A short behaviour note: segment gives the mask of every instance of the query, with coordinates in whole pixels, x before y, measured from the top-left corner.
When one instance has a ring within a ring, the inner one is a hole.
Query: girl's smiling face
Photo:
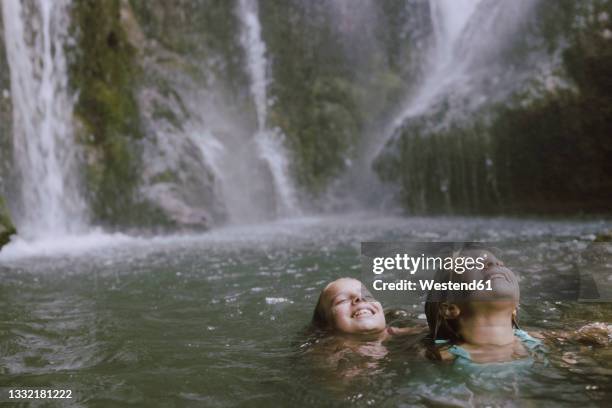
[[[342,278],[331,283],[325,288],[323,302],[328,319],[334,329],[340,332],[351,334],[361,334],[374,333],[382,331],[386,328],[386,323],[382,306],[380,302],[376,301],[364,285],[359,280],[348,278]]]

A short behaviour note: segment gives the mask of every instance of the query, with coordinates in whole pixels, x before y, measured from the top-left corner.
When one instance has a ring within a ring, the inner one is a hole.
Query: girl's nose
[[[503,263],[500,261],[496,259],[494,260],[488,260],[485,265],[485,269],[487,269],[496,266],[503,266]]]
[[[364,301],[364,299],[362,295],[360,293],[360,295],[353,297],[353,304],[356,304]]]

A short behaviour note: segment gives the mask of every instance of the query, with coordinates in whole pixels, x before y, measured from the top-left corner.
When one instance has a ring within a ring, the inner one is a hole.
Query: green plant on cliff
[[[428,9],[427,2],[409,7],[402,2],[379,2],[355,4],[353,10],[321,0],[305,1],[259,1],[259,16],[262,22],[262,34],[266,43],[271,78],[269,92],[271,101],[269,120],[271,126],[278,126],[287,137],[287,144],[293,155],[295,177],[300,185],[315,195],[325,190],[331,181],[344,171],[350,161],[358,157],[364,134],[378,130],[418,75],[416,71],[417,49],[406,45],[408,36],[420,32],[422,23],[418,20],[424,9]]]
[[[239,57],[241,50],[239,42],[235,41],[238,25],[235,1],[213,0],[176,0],[171,2],[163,0],[130,0],[129,3],[147,40],[156,42],[163,48],[184,57],[188,64],[180,68],[200,80],[204,85],[209,78],[223,78],[225,82],[235,93],[247,86],[247,79],[243,70],[243,59]],[[202,62],[211,60],[215,61],[207,66]],[[201,69],[204,64],[207,69]]]
[[[6,55],[2,17],[0,12],[0,106],[0,194],[5,193],[8,186],[6,182],[11,171],[12,159],[12,108],[11,99],[7,93],[10,89],[10,72]]]
[[[319,21],[308,17],[308,7],[318,7],[315,3],[304,5],[293,2],[260,2],[260,11],[264,37],[267,46],[274,78],[270,85],[270,95],[274,102],[270,109],[270,125],[279,127],[287,137],[290,150],[294,153],[296,177],[299,184],[314,192],[320,191],[328,180],[337,174],[344,167],[344,158],[357,141],[361,123],[356,103],[355,86],[348,79],[350,75],[346,62],[338,51],[341,47],[333,30],[332,22],[323,18]]]
[[[86,180],[93,214],[95,218],[106,222],[135,223],[143,213],[134,206],[135,197],[134,190],[139,179],[138,170],[139,157],[134,142],[141,137],[138,108],[134,98],[134,90],[139,70],[134,62],[134,50],[127,41],[125,33],[120,24],[120,0],[99,1],[85,0],[74,3],[72,15],[77,46],[73,53],[70,76],[72,87],[79,93],[75,108],[75,115],[82,126],[78,131],[79,140],[84,145],[87,157]]]
[[[610,19],[612,4],[595,0],[589,25],[575,29],[569,39],[570,43],[563,56],[564,67],[577,88],[577,92],[559,91],[528,106],[502,110],[493,128],[496,154],[503,164],[500,168],[500,185],[503,189],[502,194],[512,201],[523,203],[522,208],[533,210],[551,208],[559,210],[607,212],[612,201],[612,138],[612,76],[612,30]]]
[[[389,154],[381,157],[375,162],[374,167],[383,181],[400,182],[400,203],[413,213],[487,213],[497,206],[500,200],[491,153],[491,138],[487,127],[482,120],[477,120],[468,127],[455,125],[444,131],[434,132],[427,132],[428,121],[422,120],[405,126],[400,130],[401,134],[398,144],[391,146],[396,150],[393,155]]]
[[[16,233],[16,229],[11,220],[8,210],[2,197],[0,197],[0,248],[5,245],[10,241],[10,237]]]

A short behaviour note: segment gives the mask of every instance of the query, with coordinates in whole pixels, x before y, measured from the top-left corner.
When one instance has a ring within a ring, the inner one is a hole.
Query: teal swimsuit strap
[[[472,361],[470,354],[467,350],[460,346],[454,345],[452,345],[447,351],[452,354],[458,358],[462,358],[467,360]]]
[[[471,361],[471,357],[468,351],[460,346],[455,345],[451,345],[447,350],[448,352],[452,354],[457,358],[463,358],[467,360]],[[435,344],[440,345],[444,345],[450,343],[446,340],[435,340]]]
[[[526,348],[531,351],[542,345],[542,342],[539,340],[534,338],[524,331],[519,329],[514,329],[514,335],[519,338]],[[470,361],[472,360],[470,354],[467,350],[460,346],[452,345],[446,350],[458,358],[462,358]],[[436,340],[435,343],[440,345],[444,344],[448,344],[448,340]]]
[[[514,333],[521,341],[528,350],[532,350],[540,346],[542,346],[542,342],[539,340],[533,337],[526,332],[520,329],[514,329]]]

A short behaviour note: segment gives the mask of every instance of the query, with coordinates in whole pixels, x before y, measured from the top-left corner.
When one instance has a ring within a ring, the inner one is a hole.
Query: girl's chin
[[[378,324],[375,322],[360,322],[362,323],[357,326],[357,331],[363,333],[367,333],[384,330],[386,326],[382,326]]]

